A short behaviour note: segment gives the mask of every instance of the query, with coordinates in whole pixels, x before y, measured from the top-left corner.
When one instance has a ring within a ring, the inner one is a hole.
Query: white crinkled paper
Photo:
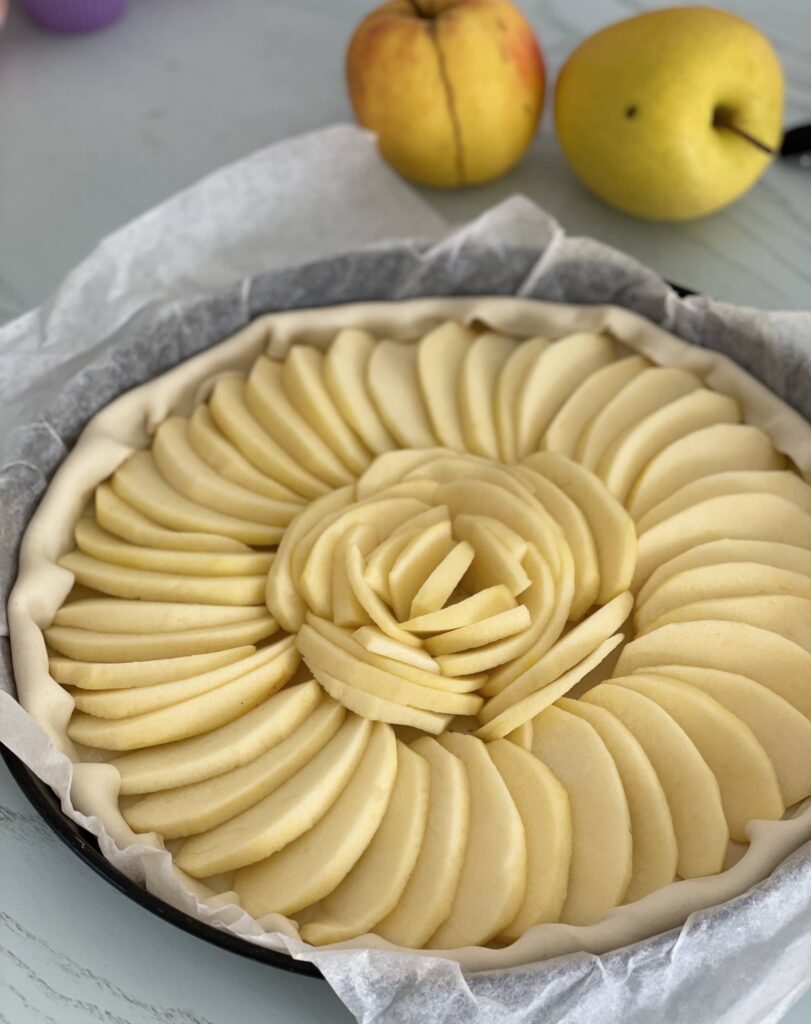
[[[0,330],[0,497],[0,581],[5,592],[15,573],[16,544],[38,496],[86,420],[118,393],[226,336],[262,311],[368,299],[450,294],[511,294],[567,302],[612,303],[628,307],[690,341],[727,353],[808,417],[811,413],[811,315],[763,314],[698,298],[680,300],[656,275],[619,253],[587,239],[568,239],[552,219],[523,199],[510,200],[448,237],[439,219],[379,161],[371,138],[354,128],[335,128],[273,147],[215,174],[112,235],[70,275],[47,305]],[[571,955],[524,967],[466,975],[448,959],[388,951],[310,950],[293,937],[264,935],[238,908],[210,907],[179,891],[165,853],[136,846],[120,852],[101,824],[74,811],[68,795],[72,766],[8,694],[1,694],[0,738],[60,794],[65,812],[95,833],[105,854],[122,870],[183,910],[315,962],[350,1009],[363,1021],[617,1021],[776,1022],[807,985],[811,953],[811,844],[806,844],[752,890],[714,909],[693,914],[682,928],[614,953]],[[0,671],[11,688],[7,641],[2,639]]]

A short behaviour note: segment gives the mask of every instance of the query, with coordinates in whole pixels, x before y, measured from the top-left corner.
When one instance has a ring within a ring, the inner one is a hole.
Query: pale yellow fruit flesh
[[[395,443],[377,413],[366,386],[366,375],[368,360],[376,344],[375,339],[366,332],[355,329],[346,329],[339,332],[332,341],[324,357],[323,370],[324,382],[334,402],[346,421],[369,449],[378,455],[395,447]]]
[[[409,610],[410,621],[438,611],[445,606],[465,576],[474,559],[476,552],[471,544],[465,540],[453,546],[447,554],[428,575],[415,594]]]
[[[370,720],[415,728],[431,734],[439,734],[447,727],[452,717],[450,713],[441,713],[422,709],[409,704],[403,704],[389,700],[369,691],[353,686],[323,670],[315,669],[312,673],[330,696],[358,715]]]
[[[494,413],[501,461],[508,463],[517,461],[518,451],[515,421],[515,411],[518,397],[529,369],[551,342],[547,339],[540,336],[521,342],[503,365],[497,380],[494,401]]]
[[[495,460],[499,458],[498,441],[494,411],[494,402],[499,372],[516,348],[516,341],[492,332],[486,332],[477,336],[468,349],[462,366],[458,384],[458,396],[465,447],[467,451]]]
[[[418,345],[417,370],[422,395],[434,433],[442,445],[457,451],[464,451],[466,447],[463,435],[457,394],[461,370],[466,354],[474,338],[472,331],[455,321],[447,321],[424,336]]]
[[[157,602],[111,598],[85,598],[63,605],[54,616],[53,624],[102,632],[140,633],[149,632],[172,632],[188,629],[198,629],[241,622],[255,618],[262,613],[261,607]]]
[[[226,666],[245,658],[254,652],[255,648],[249,645],[245,645],[223,650],[200,654],[191,654],[181,657],[125,662],[90,662],[55,656],[49,657],[49,672],[59,683],[95,690],[104,690],[115,688],[147,687],[187,678]]]
[[[418,377],[418,349],[416,345],[385,340],[377,343],[368,359],[366,383],[377,412],[386,428],[402,448],[433,448],[437,443],[422,397]]]

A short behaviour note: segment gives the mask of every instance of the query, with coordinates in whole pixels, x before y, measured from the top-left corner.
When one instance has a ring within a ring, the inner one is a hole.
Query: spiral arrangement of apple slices
[[[360,330],[342,330],[325,352],[297,343],[281,361],[260,355],[246,377],[225,376],[188,419],[171,416],[157,429],[150,449],[133,454],[95,493],[94,508],[75,526],[76,549],[61,559],[78,584],[46,632],[52,674],[76,700],[68,735],[118,766],[123,815],[135,831],[161,834],[187,874],[233,888],[249,913],[294,915],[306,940],[320,945],[372,932],[404,946],[442,948],[511,941],[539,922],[587,923],[674,880],[722,871],[730,839],[745,842],[750,819],[776,819],[811,790],[811,490],[762,431],[743,423],[737,403],[684,370],[654,366],[598,334],[518,341],[448,321],[413,344],[379,340]],[[591,686],[587,678],[629,635],[611,679]]]

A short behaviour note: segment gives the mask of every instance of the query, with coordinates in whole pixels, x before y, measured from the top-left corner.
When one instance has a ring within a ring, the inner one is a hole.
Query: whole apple
[[[574,171],[589,188],[607,202],[628,213],[656,220],[681,220],[699,217],[725,206],[745,192],[762,175],[780,144],[784,88],[781,64],[767,39],[751,24],[732,14],[706,7],[683,7],[653,11],[616,23],[590,37],[573,52],[560,73],[555,94],[556,129],[561,146]]]
[[[351,102],[359,122],[376,133],[383,156],[404,176],[423,184],[449,188],[480,183],[501,175],[521,157],[534,135],[544,100],[544,66],[535,36],[522,14],[508,0],[390,0],[367,16],[354,33],[347,55],[346,70]]]

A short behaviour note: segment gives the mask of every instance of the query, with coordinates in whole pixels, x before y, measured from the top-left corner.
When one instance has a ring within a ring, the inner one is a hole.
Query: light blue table
[[[0,37],[0,323],[41,302],[62,276],[102,235],[210,170],[278,139],[351,117],[341,84],[343,52],[353,25],[368,8],[364,0],[299,0],[291,4],[264,0],[135,0],[126,21],[99,35],[64,40],[35,31],[16,13]],[[277,972],[208,946],[158,920],[111,889],[61,845],[32,811],[3,767],[0,777],[0,1024],[233,1024],[350,1020],[325,984]],[[443,216],[461,222],[512,192],[524,192],[554,213],[571,233],[590,234],[631,252],[670,278],[718,297],[771,308],[811,308],[811,212],[808,171],[780,164],[737,205],[701,222],[676,227],[637,223],[606,208],[582,190],[567,170],[554,142],[548,108],[542,131],[527,159],[501,182],[466,193],[424,193]],[[799,0],[727,0],[724,4],[763,26],[778,48],[789,74],[788,123],[811,119],[811,5]],[[605,23],[657,4],[635,0],[522,0],[542,43],[552,75],[578,40]],[[791,1024],[811,1022],[811,995],[785,1018]]]

